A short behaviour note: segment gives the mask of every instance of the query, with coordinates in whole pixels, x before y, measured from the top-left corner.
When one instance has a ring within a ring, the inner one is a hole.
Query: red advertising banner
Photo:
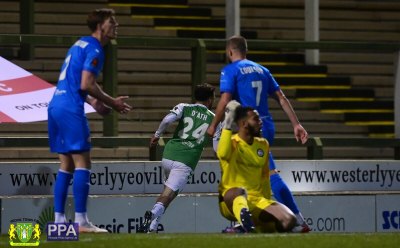
[[[55,88],[53,85],[43,80],[0,56],[0,123],[5,122],[26,122],[47,121],[47,107],[53,95]],[[90,105],[86,104],[85,107],[85,112],[88,113],[94,112],[94,110]]]

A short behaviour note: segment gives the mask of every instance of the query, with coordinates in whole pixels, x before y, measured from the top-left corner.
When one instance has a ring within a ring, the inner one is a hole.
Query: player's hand
[[[299,124],[294,127],[294,131],[295,137],[297,142],[301,141],[302,144],[305,144],[307,142],[308,138],[308,134],[306,130],[302,127],[303,126]]]
[[[115,99],[113,109],[114,109],[120,113],[123,114],[127,114],[128,112],[132,110],[132,106],[131,106],[124,101],[130,97],[126,96],[120,96],[116,98]]]
[[[157,145],[160,138],[155,136],[153,136],[150,141],[150,147],[155,147]]]
[[[225,109],[224,129],[231,129],[232,125],[234,121],[235,115],[235,111],[238,106],[240,106],[240,103],[235,100],[231,100],[227,105]]]
[[[207,134],[211,137],[213,137],[215,133],[216,129],[214,126],[210,125],[207,130]]]

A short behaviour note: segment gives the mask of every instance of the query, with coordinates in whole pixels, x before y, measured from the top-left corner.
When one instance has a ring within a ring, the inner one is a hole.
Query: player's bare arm
[[[86,91],[90,94],[89,95],[101,101],[108,106],[112,107],[114,109],[119,112],[119,113],[124,114],[128,113],[132,108],[130,105],[125,102],[125,100],[129,98],[128,96],[120,96],[116,98],[114,98],[105,93],[97,83],[96,80],[96,76],[92,73],[88,71],[83,71],[82,74],[81,89]]]
[[[294,130],[294,134],[297,141],[301,141],[302,145],[306,143],[308,139],[308,135],[307,131],[303,128],[299,121],[297,116],[292,106],[289,101],[281,90],[277,90],[272,96],[279,104],[288,117],[292,125]]]
[[[225,109],[226,105],[232,100],[232,94],[228,93],[222,93],[215,112],[215,115],[212,122],[208,128],[207,130],[207,134],[212,137],[215,133],[217,125],[222,121],[224,117]]]
[[[86,102],[90,104],[95,110],[97,113],[103,116],[110,114],[112,109],[108,106],[106,105],[100,100],[90,96],[89,94],[86,99]]]

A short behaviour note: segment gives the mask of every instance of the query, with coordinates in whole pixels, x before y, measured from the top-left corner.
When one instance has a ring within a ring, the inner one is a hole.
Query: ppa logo
[[[47,226],[47,241],[78,241],[79,239],[79,227],[78,223],[48,223]]]
[[[400,229],[400,211],[384,211],[383,210],[382,215],[384,222],[382,225],[382,228],[385,229],[392,229],[390,228],[396,229]]]

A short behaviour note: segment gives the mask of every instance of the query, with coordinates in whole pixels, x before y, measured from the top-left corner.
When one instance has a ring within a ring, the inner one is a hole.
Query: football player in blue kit
[[[241,105],[251,107],[257,110],[262,120],[262,134],[268,141],[271,146],[273,145],[275,130],[274,122],[269,111],[268,100],[269,96],[276,100],[288,117],[293,127],[296,140],[301,141],[303,145],[308,140],[308,133],[301,125],[290,103],[271,74],[268,69],[250,60],[246,59],[247,49],[247,42],[245,38],[240,36],[233,36],[227,40],[226,49],[226,53],[227,57],[231,63],[227,65],[222,69],[220,77],[220,88],[221,96],[215,112],[215,117],[209,127],[207,132],[211,137],[216,133],[217,125],[223,120],[225,108],[229,101],[233,100],[237,100]],[[297,216],[297,224],[293,231],[298,232],[309,232],[310,230],[299,210],[292,194],[287,186],[280,176],[270,151],[269,155],[270,179],[273,193],[276,200],[286,205]]]
[[[102,90],[96,79],[102,69],[104,61],[103,47],[112,39],[116,38],[118,24],[116,20],[114,9],[97,9],[88,14],[87,24],[91,31],[91,35],[79,39],[69,50],[62,66],[56,89],[48,108],[48,129],[50,149],[52,153],[58,153],[60,164],[60,168],[57,175],[54,192],[55,223],[66,223],[65,206],[70,182],[73,177],[73,190],[75,209],[75,220],[79,225],[79,232],[107,232],[107,230],[96,227],[88,220],[87,211],[87,202],[89,191],[89,185],[91,162],[90,154],[91,146],[89,125],[84,110],[84,102],[88,103],[101,115],[108,114],[113,109],[122,114],[126,114],[131,110],[131,106],[126,103],[127,96],[111,97]]]

